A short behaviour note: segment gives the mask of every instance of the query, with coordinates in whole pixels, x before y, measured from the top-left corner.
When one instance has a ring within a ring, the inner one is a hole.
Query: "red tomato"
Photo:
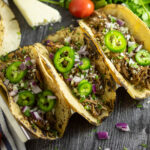
[[[84,18],[89,16],[93,13],[94,9],[94,3],[90,0],[72,0],[69,5],[69,10],[73,16],[80,18]]]

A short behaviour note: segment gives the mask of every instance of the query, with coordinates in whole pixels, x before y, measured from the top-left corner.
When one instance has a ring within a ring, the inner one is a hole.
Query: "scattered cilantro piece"
[[[35,25],[34,27],[32,27],[33,30],[37,30],[36,29]]]
[[[135,107],[140,108],[144,107],[143,106],[142,104],[139,104]]]
[[[4,62],[8,60],[9,59],[8,54],[4,56],[0,56],[0,60]]]
[[[147,144],[141,144],[142,147],[147,148]]]
[[[124,146],[123,150],[129,150]]]
[[[101,150],[103,149],[99,146],[99,148],[97,149]]]
[[[97,132],[97,129],[92,129],[92,132]]]
[[[52,31],[53,29],[52,25],[51,27],[50,25],[49,30]]]

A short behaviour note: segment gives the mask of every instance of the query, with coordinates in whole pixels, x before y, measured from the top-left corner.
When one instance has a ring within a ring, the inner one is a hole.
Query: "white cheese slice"
[[[15,16],[11,10],[6,3],[5,3],[1,0],[0,1],[0,20],[1,18],[0,29],[2,29],[3,29],[3,31],[1,30],[0,33],[1,33],[0,38],[0,55],[5,55],[5,54],[15,50],[19,47],[21,39],[21,37],[20,28],[18,23],[16,19],[15,20]]]
[[[31,27],[39,26],[40,25],[44,25],[50,23],[60,22],[61,21],[61,17],[58,11],[55,9],[37,0],[14,0],[14,2],[26,20]]]

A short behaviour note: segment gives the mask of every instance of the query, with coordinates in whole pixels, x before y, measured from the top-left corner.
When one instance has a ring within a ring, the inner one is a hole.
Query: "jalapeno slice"
[[[115,52],[122,52],[126,49],[127,43],[125,38],[123,34],[120,32],[116,30],[112,30],[110,31],[105,35],[105,39],[103,40],[105,40],[105,44],[110,51]]]
[[[35,102],[35,95],[33,94],[29,91],[23,91],[19,93],[17,104],[20,106],[33,106]]]
[[[74,51],[71,47],[65,46],[61,48],[56,52],[56,53],[54,57],[54,64],[57,70],[62,73],[65,73],[69,71],[73,68],[75,56],[75,52]]]
[[[51,111],[54,107],[56,102],[56,99],[52,99],[48,97],[51,96],[53,96],[53,93],[51,91],[47,90],[43,92],[39,95],[38,103],[37,104],[39,108],[40,109],[45,112]]]
[[[150,65],[150,52],[148,52],[148,51],[143,49],[143,50],[138,51],[135,56],[135,58],[138,64],[142,66],[146,66]]]
[[[92,84],[90,83],[86,80],[82,80],[79,84],[78,87],[78,91],[81,97],[88,96],[92,91]]]
[[[90,60],[87,58],[83,58],[81,59],[82,65],[79,66],[79,69],[84,70],[91,68],[90,67]]]
[[[21,79],[23,79],[27,72],[27,70],[22,70],[19,68],[22,63],[21,61],[16,61],[18,62],[15,62],[9,65],[7,69],[6,70],[6,77],[9,81],[13,83],[17,83],[21,81]]]

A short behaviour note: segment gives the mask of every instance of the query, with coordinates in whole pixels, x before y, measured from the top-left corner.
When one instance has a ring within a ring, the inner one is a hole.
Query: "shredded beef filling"
[[[117,18],[112,16],[108,16],[101,12],[94,12],[92,16],[86,19],[85,22],[91,27],[92,31],[93,32],[96,39],[100,44],[102,49],[106,55],[111,61],[115,66],[118,71],[122,74],[124,78],[128,80],[130,83],[134,84],[134,85],[137,89],[141,90],[144,88],[150,89],[150,66],[141,66],[137,64],[135,59],[135,55],[137,51],[143,48],[143,43],[138,42],[129,32],[129,30],[124,21],[124,25],[120,26],[117,22]],[[127,49],[124,52],[120,53],[114,53],[109,50],[105,45],[104,38],[105,34],[111,30],[117,30],[121,32],[125,37],[128,43]],[[134,50],[130,53],[128,53],[128,48],[133,42],[137,43],[139,46],[138,48]],[[112,21],[112,17],[114,19],[116,19],[116,21]]]

